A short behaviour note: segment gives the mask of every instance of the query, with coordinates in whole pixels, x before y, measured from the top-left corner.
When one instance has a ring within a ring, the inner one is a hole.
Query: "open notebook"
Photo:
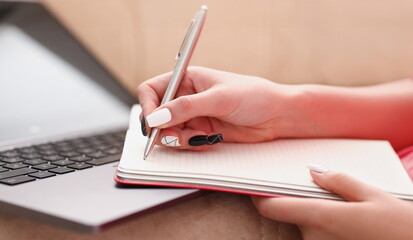
[[[376,186],[402,199],[413,200],[413,187],[396,154],[387,141],[335,139],[300,139],[278,140],[270,142],[251,144],[221,143],[206,151],[194,151],[180,150],[164,147],[156,147],[147,159],[143,161],[143,154],[147,138],[142,135],[137,125],[128,129],[122,156],[115,180],[121,183],[145,185],[194,188],[224,191],[266,196],[277,196],[281,195],[333,199],[341,199],[340,197],[317,186],[312,180],[306,167],[308,163],[322,164],[329,169],[344,172],[372,185]],[[131,119],[138,120],[139,110],[136,106],[131,115]]]

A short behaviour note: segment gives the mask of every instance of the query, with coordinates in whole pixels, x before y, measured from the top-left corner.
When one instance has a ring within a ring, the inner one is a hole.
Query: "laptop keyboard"
[[[0,152],[0,184],[15,185],[39,180],[86,169],[120,160],[122,150],[126,131],[118,131],[109,133],[61,141],[18,148]]]

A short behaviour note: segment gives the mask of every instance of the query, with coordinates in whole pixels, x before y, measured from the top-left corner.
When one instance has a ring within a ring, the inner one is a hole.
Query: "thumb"
[[[327,190],[331,191],[340,195],[345,199],[349,201],[358,201],[356,202],[371,200],[386,195],[386,193],[376,188],[358,180],[345,174],[331,171],[319,172],[312,170],[310,172],[312,177],[316,184]]]
[[[222,99],[220,100],[213,96],[213,91],[205,91],[197,94],[181,96],[161,106],[152,113],[147,116],[146,119],[149,126],[150,127],[169,128],[167,127],[175,126],[179,124],[184,123],[194,118],[203,116],[214,117],[225,114],[225,109],[222,102]]]

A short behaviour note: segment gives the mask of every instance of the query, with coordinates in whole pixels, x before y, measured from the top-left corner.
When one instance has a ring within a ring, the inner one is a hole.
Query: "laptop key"
[[[69,158],[70,160],[78,162],[82,162],[87,161],[92,159],[92,158],[84,156],[75,156],[77,157],[73,157]]]
[[[69,160],[60,160],[56,161],[51,162],[55,165],[61,166],[65,166],[71,164],[75,163],[74,162]]]
[[[77,150],[77,152],[85,154],[96,152],[96,149],[90,147],[86,147],[88,148],[85,148]]]
[[[37,145],[36,148],[40,150],[44,150],[53,149],[54,147],[54,145],[50,143],[45,144]]]
[[[98,150],[102,150],[101,151],[105,149],[109,149],[107,148],[111,147],[111,145],[105,144],[101,145],[94,147]]]
[[[70,145],[65,145],[67,146],[59,146],[55,148],[57,151],[62,152],[70,151],[74,149],[74,147]]]
[[[117,147],[113,147],[109,148],[103,151],[106,153],[110,154],[114,155],[112,154],[117,154],[121,152],[121,149]]]
[[[86,140],[85,140],[81,138],[77,138],[79,139],[74,139],[69,141],[70,144],[76,146],[74,145],[79,146],[84,145],[86,144]]]
[[[13,170],[5,172],[0,173],[0,179],[4,179],[13,177],[17,176],[24,175],[32,173],[37,172],[37,170],[29,168],[20,168],[22,169]]]
[[[63,167],[57,167],[59,168],[55,168],[48,170],[50,172],[59,174],[63,174],[75,171],[74,169]]]
[[[63,141],[59,141],[54,143],[55,146],[59,147],[66,146],[70,146],[70,141],[69,140],[65,140]]]
[[[61,153],[58,155],[62,156],[67,157],[72,157],[81,155],[82,154],[74,151],[68,151],[66,152]]]
[[[20,154],[15,150],[8,150],[10,151],[6,151],[0,152],[0,156],[7,157],[16,157]]]
[[[21,153],[33,153],[37,152],[37,149],[34,147],[23,147],[25,148],[20,148],[17,150]]]
[[[52,155],[48,156],[43,156],[42,159],[49,161],[55,161],[64,159],[64,157],[59,155]]]
[[[8,163],[16,163],[21,162],[25,160],[27,160],[19,157],[6,157],[8,158],[3,158],[2,161]]]
[[[0,151],[0,184],[17,185],[17,184],[55,176],[58,174],[62,174],[90,168],[94,166],[101,165],[119,160],[123,144],[124,131],[121,133],[111,133],[73,139],[52,143],[48,143],[15,149],[4,151]],[[30,169],[29,165],[33,166]]]
[[[114,162],[120,160],[121,155],[119,154],[115,155],[113,155],[101,158],[96,159],[89,161],[85,162],[92,165],[102,165],[107,163]]]
[[[81,170],[85,169],[90,168],[93,166],[88,164],[82,163],[74,163],[76,164],[69,165],[66,167],[72,168],[77,170]]]
[[[16,177],[9,178],[1,180],[0,181],[0,182],[9,185],[15,185],[32,181],[36,180],[35,178],[27,176],[18,176]]]
[[[51,169],[57,167],[56,165],[50,164],[40,164],[38,165],[32,166],[32,168],[40,170],[46,170]]]
[[[47,155],[45,156],[51,155],[55,155],[59,153],[55,150],[53,149],[46,149],[44,150],[39,150],[39,153],[42,155]]]
[[[86,156],[94,158],[100,158],[105,157],[109,154],[106,154],[102,152],[96,152],[92,153],[86,154]]]
[[[37,153],[29,153],[25,154],[21,154],[20,157],[27,159],[33,159],[41,157],[41,155]]]
[[[14,163],[10,164],[7,164],[2,167],[4,167],[12,170],[17,169],[23,168],[28,166],[28,165],[20,163]]]
[[[96,140],[92,140],[88,141],[89,144],[96,147],[97,146],[105,145],[106,143],[107,142],[97,139]]]
[[[32,160],[27,160],[23,162],[23,163],[31,165],[37,165],[46,163],[48,162],[41,159],[30,159]]]
[[[34,177],[38,179],[42,179],[54,176],[56,176],[56,174],[44,171],[40,171],[40,172],[29,174],[29,176]]]

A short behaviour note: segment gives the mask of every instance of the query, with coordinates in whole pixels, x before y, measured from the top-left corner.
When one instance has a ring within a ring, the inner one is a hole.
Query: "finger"
[[[222,135],[218,134],[211,134],[209,135],[203,131],[190,129],[188,128],[183,129],[173,128],[168,128],[162,130],[158,139],[157,144],[159,145],[181,149],[199,150],[203,150],[210,147],[212,145],[222,142]]]
[[[259,197],[252,197],[253,202],[260,214],[264,216],[278,221],[302,225],[313,225],[318,224],[323,221],[330,213],[332,209],[338,206],[343,204],[342,202],[318,199],[308,199],[288,197],[273,198]]]
[[[340,195],[344,198],[349,201],[363,201],[375,199],[382,197],[388,194],[374,187],[360,181],[356,179],[345,174],[331,171],[327,171],[322,173],[311,170],[310,172],[313,179],[318,185],[325,189],[336,193]]]
[[[140,118],[139,116],[140,121],[141,131],[143,136],[147,136],[148,134],[146,123],[145,117],[144,119],[142,112],[141,114],[140,112]]]
[[[209,117],[220,117],[229,115],[237,105],[233,102],[227,101],[224,94],[220,93],[220,90],[215,89],[211,89],[200,93],[185,96],[181,96],[163,105],[147,116],[148,126],[153,127],[165,128],[189,121],[191,119],[204,116]]]
[[[146,116],[150,113],[157,107],[160,105],[160,102],[164,95],[168,86],[173,73],[169,72],[155,77],[148,80],[141,84],[138,88],[138,96],[139,102],[142,106],[144,116]],[[219,71],[201,67],[196,67],[190,66],[187,70],[181,82],[175,97],[192,94],[195,92],[201,92],[212,87],[216,83],[217,75],[223,74]]]
[[[155,109],[159,106],[170,80],[172,73],[173,72],[169,72],[155,77],[148,80],[139,85],[137,90],[139,102],[142,108],[142,113],[144,117],[145,117]]]

